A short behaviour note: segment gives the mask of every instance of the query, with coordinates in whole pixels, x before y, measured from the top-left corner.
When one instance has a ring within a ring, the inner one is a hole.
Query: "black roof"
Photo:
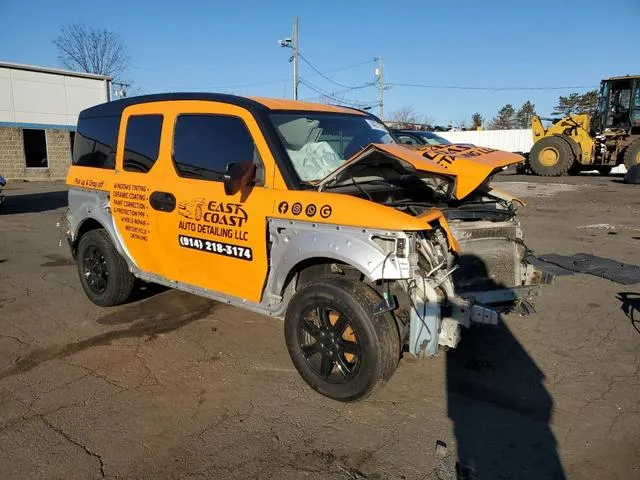
[[[113,101],[91,107],[82,111],[80,116],[84,118],[100,117],[121,115],[123,110],[127,107],[133,105],[154,102],[178,100],[189,100],[212,101],[226,103],[235,105],[249,109],[259,109],[268,110],[266,106],[254,100],[244,97],[233,95],[216,93],[200,92],[177,92],[175,93],[168,93],[154,94],[131,97]]]

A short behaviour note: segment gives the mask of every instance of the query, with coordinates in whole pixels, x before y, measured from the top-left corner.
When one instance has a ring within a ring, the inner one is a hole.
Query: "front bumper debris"
[[[490,291],[465,293],[464,296],[455,296],[444,301],[438,297],[433,284],[427,279],[420,279],[412,281],[413,286],[410,290],[411,306],[409,336],[409,353],[418,357],[432,356],[438,352],[438,346],[456,347],[460,340],[461,333],[461,327],[469,328],[472,324],[497,325],[501,317],[501,312],[513,310],[505,305],[512,306],[518,302],[527,302],[531,299],[536,287],[528,286],[505,288]]]

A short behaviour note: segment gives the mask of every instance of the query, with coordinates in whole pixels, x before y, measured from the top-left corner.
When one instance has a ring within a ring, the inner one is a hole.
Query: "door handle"
[[[149,202],[152,208],[159,211],[166,212],[171,212],[175,209],[176,205],[176,199],[173,193],[156,191],[152,192],[149,198]]]

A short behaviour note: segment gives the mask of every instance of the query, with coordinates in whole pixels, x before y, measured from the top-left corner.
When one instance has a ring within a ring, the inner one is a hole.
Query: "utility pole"
[[[379,109],[379,115],[378,115],[381,120],[384,120],[383,113],[383,95],[384,89],[383,70],[383,66],[382,57],[378,57],[378,66],[376,70],[376,75],[378,79],[378,91],[379,99],[378,103]]]
[[[294,20],[293,41],[293,92],[294,100],[298,100],[298,55],[299,51],[298,40],[298,16],[295,16]]]

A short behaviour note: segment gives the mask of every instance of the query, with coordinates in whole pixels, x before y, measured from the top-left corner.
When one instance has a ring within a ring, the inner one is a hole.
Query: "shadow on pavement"
[[[66,189],[59,191],[23,194],[7,194],[5,203],[2,211],[2,215],[7,215],[29,213],[35,213],[53,210],[67,206],[68,202],[68,193]]]
[[[550,424],[553,408],[553,401],[544,384],[544,374],[501,319],[497,325],[479,325],[464,332],[461,343],[457,349],[448,350],[446,359],[447,373],[448,416],[453,422],[458,455],[458,478],[472,480],[516,479],[521,480],[565,479],[564,473],[557,450],[557,442],[550,428]],[[498,283],[492,288],[503,288]]]
[[[621,303],[621,309],[631,321],[632,325],[637,332],[640,333],[640,293],[630,292],[619,292],[617,298]]]
[[[94,346],[107,345],[114,341],[126,338],[147,337],[151,340],[160,334],[171,332],[209,315],[216,306],[217,302],[183,292],[171,291],[165,295],[128,305],[123,308],[115,309],[98,320],[99,324],[113,325],[130,323],[126,328],[111,330],[84,340],[63,345],[56,345],[45,348],[36,349],[16,359],[10,367],[0,373],[0,379],[29,371],[43,363],[51,360],[64,358]]]

